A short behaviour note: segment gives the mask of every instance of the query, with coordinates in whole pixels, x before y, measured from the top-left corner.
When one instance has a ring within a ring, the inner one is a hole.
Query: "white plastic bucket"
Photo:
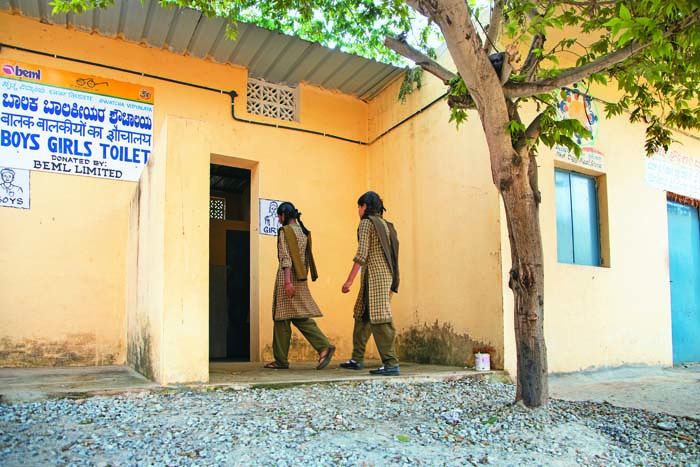
[[[490,371],[490,354],[486,353],[475,353],[475,367],[477,371]]]

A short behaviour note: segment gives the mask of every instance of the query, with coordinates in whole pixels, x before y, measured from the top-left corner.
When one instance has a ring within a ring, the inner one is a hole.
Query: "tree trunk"
[[[511,250],[511,265],[509,285],[514,295],[514,317],[517,359],[517,378],[516,401],[522,400],[527,407],[538,407],[546,404],[548,399],[547,358],[543,327],[544,289],[543,253],[539,217],[539,193],[536,183],[536,162],[533,156],[528,156],[526,147],[511,157],[502,159],[501,176],[498,186],[505,208]]]
[[[469,9],[463,0],[404,0],[414,9],[434,21],[440,27],[450,54],[476,105],[489,151],[492,179],[503,199],[507,220],[511,250],[512,267],[510,273],[509,285],[514,294],[515,310],[515,330],[518,367],[516,401],[522,400],[527,407],[538,407],[546,404],[548,397],[546,349],[543,331],[544,277],[542,246],[538,212],[539,196],[536,161],[530,154],[527,142],[537,139],[531,134],[523,135],[515,147],[507,127],[509,120],[520,121],[515,105],[506,98],[501,82],[484,50],[481,38],[474,28]],[[539,131],[539,119],[528,130]]]
[[[511,251],[511,268],[509,276],[509,285],[514,295],[514,320],[517,360],[517,375],[516,402],[522,400],[527,407],[540,407],[548,402],[547,357],[543,326],[544,306],[544,283],[543,254],[539,215],[540,194],[537,182],[537,166],[535,157],[530,151],[527,139],[534,140],[531,134],[525,135],[514,145],[509,134],[503,130],[509,120],[521,122],[516,108],[503,99],[509,109],[505,118],[499,114],[493,115],[492,106],[485,106],[478,109],[488,145],[493,179],[504,203]],[[531,125],[528,131],[539,131],[539,117]],[[501,94],[488,103],[497,101]]]

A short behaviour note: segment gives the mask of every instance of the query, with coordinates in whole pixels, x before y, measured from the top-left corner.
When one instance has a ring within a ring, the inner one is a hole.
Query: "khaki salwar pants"
[[[359,319],[354,321],[353,338],[353,346],[352,359],[359,363],[363,363],[367,344],[370,336],[373,335],[375,343],[384,367],[388,368],[397,367],[399,363],[394,344],[395,334],[395,329],[392,322],[387,323],[373,324]]]
[[[289,366],[288,355],[292,333],[291,324],[295,326],[318,353],[322,352],[330,347],[329,341],[312,318],[301,318],[295,319],[274,321],[272,346],[274,358],[278,365],[285,368]]]

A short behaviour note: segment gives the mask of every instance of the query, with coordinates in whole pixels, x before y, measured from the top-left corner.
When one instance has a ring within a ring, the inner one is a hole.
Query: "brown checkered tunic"
[[[322,316],[321,311],[311,295],[308,285],[308,281],[299,281],[296,276],[283,231],[281,231],[278,238],[278,250],[279,266],[276,276],[273,299],[273,320],[277,321],[290,319],[316,317]],[[301,258],[304,265],[308,270],[308,264],[306,258],[306,252],[307,238],[298,224],[290,224],[294,228]],[[290,299],[285,293],[284,282],[284,268],[291,268],[291,280],[296,292],[294,298]]]
[[[370,322],[376,324],[392,322],[390,298],[390,290],[392,283],[392,273],[384,255],[381,244],[373,223],[368,219],[362,219],[358,227],[358,248],[353,261],[362,266],[362,274],[360,288],[354,309],[354,319],[361,319],[364,305],[364,297],[368,292]],[[382,218],[383,224],[388,236],[390,231]]]

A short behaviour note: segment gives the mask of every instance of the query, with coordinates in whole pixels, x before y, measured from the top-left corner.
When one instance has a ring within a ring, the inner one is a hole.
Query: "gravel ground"
[[[617,407],[604,403],[552,400],[547,407],[531,411],[513,402],[514,386],[472,379],[423,383],[394,381],[384,378],[362,383],[320,384],[278,389],[246,389],[170,390],[95,397],[80,400],[62,399],[0,407],[0,466],[163,466],[482,466],[700,466],[700,420]]]

